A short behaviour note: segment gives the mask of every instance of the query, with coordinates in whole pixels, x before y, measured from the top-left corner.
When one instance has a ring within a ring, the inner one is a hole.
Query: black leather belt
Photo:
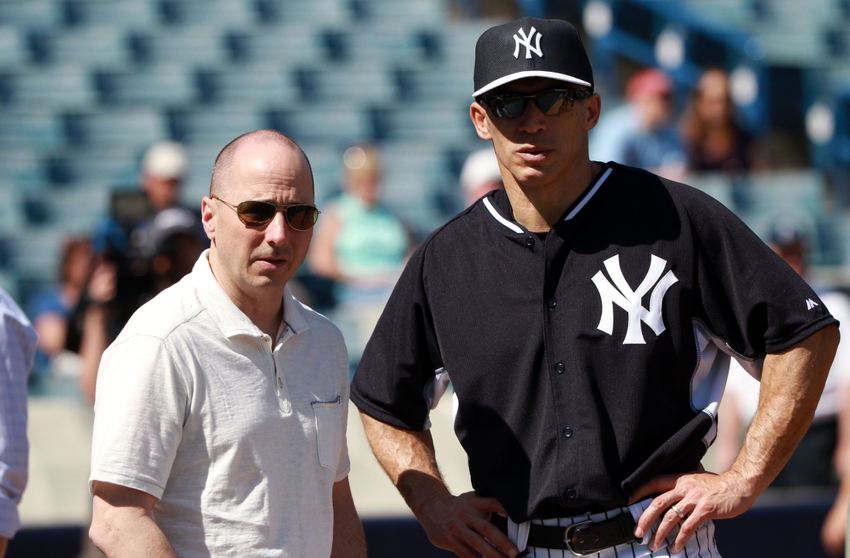
[[[623,544],[634,542],[638,540],[633,533],[635,522],[631,514],[626,511],[613,518],[597,522],[585,521],[576,523],[567,527],[549,526],[531,523],[527,545],[528,547],[567,550],[575,555],[580,556],[595,554],[601,550]],[[507,534],[507,518],[501,515],[493,514],[490,521],[502,531]]]

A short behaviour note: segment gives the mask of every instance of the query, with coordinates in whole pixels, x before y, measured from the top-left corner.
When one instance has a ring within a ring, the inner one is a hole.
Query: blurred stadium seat
[[[113,109],[72,113],[64,115],[65,131],[70,145],[85,147],[102,147],[118,146],[129,149],[140,151],[169,134],[167,118],[159,111],[150,107],[132,106],[130,107],[118,107]]]
[[[127,68],[118,70],[103,71],[95,73],[95,82],[101,102],[105,105],[148,106],[161,108],[175,106],[190,106],[200,100],[200,90],[193,74],[183,64],[172,62],[164,62],[136,69]]]
[[[284,68],[280,62],[262,61],[252,63],[221,66],[201,71],[199,77],[204,99],[210,103],[251,103],[260,108],[284,108],[300,101],[300,90],[293,72]]]
[[[227,31],[230,27],[214,24],[188,24],[184,26],[162,27],[134,33],[136,56],[139,62],[147,64],[172,63],[180,63],[189,67],[203,65],[213,65],[230,60],[232,55],[227,38]]]
[[[0,24],[0,71],[7,69],[13,69],[27,63],[29,58],[29,52],[26,46],[25,38],[19,29],[13,25],[5,24]]]
[[[85,27],[109,25],[126,32],[135,29],[143,29],[152,28],[160,24],[160,14],[157,0],[69,0],[65,3],[66,13],[70,16],[71,22],[74,26]]]
[[[184,110],[176,110],[169,113],[170,126],[173,137],[179,141],[191,144],[216,144],[222,147],[241,134],[254,130],[268,127],[264,113],[252,105],[241,103],[227,104],[207,108],[200,107]]]
[[[129,47],[129,40],[122,30],[112,25],[94,25],[82,27],[55,30],[45,37],[46,51],[43,55],[53,64],[76,63],[88,69],[93,69],[101,67],[124,67],[132,61],[132,53]]]
[[[25,67],[9,75],[9,97],[17,108],[47,108],[63,110],[92,108],[97,102],[97,96],[93,78],[81,64],[57,64],[44,67]]]
[[[309,103],[320,102],[331,104],[342,100],[347,103],[376,104],[390,104],[399,97],[397,84],[393,75],[383,63],[363,59],[340,67],[327,65],[316,68],[304,67],[297,72],[303,90],[302,99]]]
[[[47,108],[33,108],[29,109],[16,107],[12,109],[0,110],[0,145],[5,149],[13,147],[28,147],[40,151],[41,155],[63,146],[65,141],[63,123],[61,117],[55,112]]]
[[[20,29],[29,30],[39,30],[56,28],[65,24],[65,14],[62,3],[56,0],[26,0],[24,1],[10,1],[0,2],[0,23],[8,24]]]
[[[255,24],[259,14],[254,8],[255,3],[251,0],[165,0],[160,5],[166,23],[172,25],[209,25],[223,27],[247,27]]]

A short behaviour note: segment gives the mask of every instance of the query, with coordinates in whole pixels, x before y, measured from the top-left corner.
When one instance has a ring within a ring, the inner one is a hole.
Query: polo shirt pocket
[[[343,437],[342,420],[342,406],[339,395],[334,401],[315,401],[311,403],[315,418],[319,461],[322,466],[336,472],[339,465]]]

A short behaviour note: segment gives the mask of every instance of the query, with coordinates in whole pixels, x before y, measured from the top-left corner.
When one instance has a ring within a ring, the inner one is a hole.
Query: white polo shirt
[[[200,257],[191,273],[138,310],[103,356],[98,374],[90,483],[97,480],[141,490],[159,499],[152,515],[179,556],[329,557],[333,530],[332,485],[348,475],[349,462],[345,438],[349,387],[348,359],[341,334],[330,321],[295,300],[287,287],[283,298],[284,319],[276,340],[262,333],[230,300],[209,270],[208,251]]]

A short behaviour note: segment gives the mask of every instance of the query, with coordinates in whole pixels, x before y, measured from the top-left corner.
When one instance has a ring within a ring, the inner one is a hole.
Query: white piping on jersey
[[[600,178],[590,191],[572,211],[565,217],[564,221],[570,220],[576,216],[587,203],[595,194],[601,186],[603,182],[607,179],[614,169],[609,167],[607,170]]]
[[[489,199],[485,197],[483,200],[484,204],[493,217],[502,224],[516,233],[520,234],[524,232],[519,226],[503,217],[499,213],[492,205]]]
[[[712,418],[712,427],[702,440],[707,448],[715,439],[717,432],[716,416],[728,377],[730,362],[733,357],[756,378],[760,376],[761,362],[747,358],[733,350],[724,340],[713,334],[701,320],[692,320],[697,354],[697,362],[691,382],[691,405],[694,410],[698,410],[705,413]]]
[[[423,428],[427,430],[431,428],[430,416],[430,410],[435,410],[443,395],[447,390],[450,380],[449,374],[444,367],[435,370],[435,374],[427,381],[423,391],[423,396],[429,409],[429,415]]]
[[[604,181],[606,180],[613,170],[613,168],[608,168],[588,193],[574,209],[565,217],[564,221],[568,221],[575,217],[599,189]],[[484,205],[496,220],[514,232],[520,234],[524,232],[519,226],[502,216],[493,206],[489,199],[485,197],[483,200]]]

